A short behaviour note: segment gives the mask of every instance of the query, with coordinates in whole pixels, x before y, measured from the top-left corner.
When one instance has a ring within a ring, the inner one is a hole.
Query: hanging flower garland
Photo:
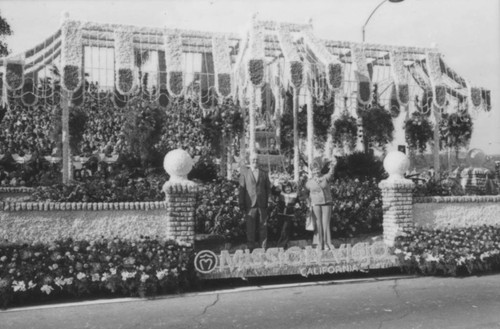
[[[308,28],[302,31],[304,35],[304,40],[307,45],[326,68],[327,78],[327,82],[330,89],[337,91],[342,88],[343,78],[343,65],[334,55],[330,53],[321,40],[317,39],[310,28]]]
[[[178,97],[182,95],[184,89],[184,85],[182,67],[182,36],[178,33],[167,33],[165,37],[165,56],[167,71],[167,89],[170,95],[174,97]]]
[[[397,118],[399,116],[400,112],[401,103],[399,101],[397,94],[396,84],[393,84],[392,86],[390,100],[390,111],[391,115],[393,118]]]
[[[24,64],[22,61],[8,60],[7,59],[5,80],[8,90],[14,91],[18,90],[22,88],[24,83]]]
[[[249,78],[252,83],[255,87],[261,87],[264,83],[264,61],[265,57],[264,44],[264,37],[263,28],[254,20],[252,28],[252,32],[250,36],[250,57],[248,61],[248,68]]]
[[[80,22],[66,20],[63,24],[62,29],[62,50],[61,54],[62,72],[62,88],[73,93],[82,84],[83,80],[82,76],[83,60],[82,28]]]
[[[226,37],[214,36],[212,39],[212,48],[214,64],[215,82],[215,89],[219,96],[219,97],[223,98],[227,97],[231,95],[232,88],[231,69],[231,61],[229,53],[230,49]]]
[[[481,89],[477,87],[472,87],[474,86],[469,85],[469,89],[468,87],[469,92],[469,96],[470,104],[472,108],[477,109],[482,105],[482,96]]]
[[[425,114],[418,112],[414,112],[409,119],[405,121],[405,138],[408,145],[411,149],[416,150],[421,153],[424,153],[427,148],[428,143],[433,140],[434,134],[434,130],[429,120]]]
[[[118,91],[123,95],[129,95],[136,91],[137,85],[137,80],[134,67],[134,33],[129,29],[120,29],[120,30],[115,31],[114,41],[115,39],[115,84]]]
[[[356,78],[358,82],[358,101],[363,105],[367,105],[371,104],[372,100],[372,85],[365,55],[361,45],[356,44],[352,43],[351,46],[352,61],[354,65]]]
[[[433,89],[434,96],[433,98],[435,106],[440,109],[446,105],[446,89],[442,79],[442,74],[440,62],[440,54],[436,52],[427,52],[426,57],[427,69]]]
[[[404,65],[402,53],[394,50],[390,52],[391,70],[397,93],[396,92],[398,102],[402,106],[407,106],[409,102],[409,87],[406,72]]]
[[[481,95],[483,106],[485,111],[489,112],[491,109],[491,90],[481,89]]]
[[[31,76],[25,80],[24,84],[23,84],[21,101],[25,106],[30,107],[35,106],[38,101],[38,97],[35,93],[36,86],[34,84],[34,74],[31,74]]]
[[[303,64],[293,43],[292,35],[288,26],[284,24],[280,24],[278,28],[278,38],[290,75],[290,79],[293,86],[298,89],[302,86],[303,82],[303,78],[304,72]]]

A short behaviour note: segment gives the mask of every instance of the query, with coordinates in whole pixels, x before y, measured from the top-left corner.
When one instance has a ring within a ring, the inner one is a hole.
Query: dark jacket
[[[267,208],[271,188],[268,174],[265,170],[258,169],[258,179],[256,180],[250,168],[243,168],[240,175],[239,186],[239,204],[241,209],[249,209],[253,207],[260,208]]]

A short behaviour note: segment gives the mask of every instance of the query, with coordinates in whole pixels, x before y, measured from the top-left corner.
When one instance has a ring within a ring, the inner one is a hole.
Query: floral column
[[[404,173],[408,170],[410,162],[408,158],[404,153],[397,151],[393,151],[388,154],[384,160],[384,169],[389,173],[389,178],[380,182],[379,186],[382,192],[383,208],[383,236],[385,244],[392,247],[395,241],[398,237],[405,236],[408,231],[414,226],[413,217],[413,191],[414,183],[410,180],[404,178]]]
[[[164,159],[164,168],[171,178],[164,184],[162,189],[166,196],[165,200],[167,204],[166,211],[167,230],[166,234],[166,238],[190,245],[194,244],[195,233],[194,229],[195,225],[195,203],[198,190],[197,184],[187,179],[187,175],[191,170],[193,166],[193,160],[185,150],[177,149],[168,153]]]

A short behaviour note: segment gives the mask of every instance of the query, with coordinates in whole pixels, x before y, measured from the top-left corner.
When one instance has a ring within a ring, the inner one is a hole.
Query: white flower
[[[159,279],[157,280],[161,280],[165,277],[166,273],[165,270],[161,270],[163,271],[157,271],[156,276]]]
[[[93,283],[94,282],[100,281],[100,275],[98,273],[94,273],[95,274],[92,274],[91,278]]]
[[[46,293],[48,296],[52,291],[53,290],[55,289],[48,285],[43,285],[40,289],[41,291]]]
[[[130,278],[134,278],[136,274],[136,272],[132,272],[124,271],[121,274],[123,282],[124,281],[125,281]]]
[[[65,281],[66,285],[71,285],[73,282],[73,278],[71,277],[69,278],[67,278],[63,281]]]
[[[26,286],[24,281],[13,281],[12,283],[12,287],[14,292],[21,291],[26,291]]]
[[[81,272],[80,271],[77,275],[77,279],[80,280],[84,280],[82,279],[86,278],[86,274]]]
[[[2,256],[0,259],[0,261],[4,262],[8,259],[7,258],[6,256]]]
[[[63,277],[57,277],[54,279],[54,283],[61,288],[66,284],[66,282]]]
[[[32,283],[34,282],[30,280],[28,283],[28,289],[32,289],[36,287],[38,285],[34,283]]]
[[[111,268],[110,271],[111,275],[116,275],[117,271],[116,268]]]
[[[399,254],[403,251],[401,249],[397,248],[394,250],[394,254]]]
[[[144,273],[141,275],[140,281],[144,283],[148,280],[146,279],[149,279],[150,276]]]
[[[462,256],[462,257],[459,258],[457,262],[457,265],[463,265],[465,263],[466,259],[466,258]]]
[[[107,281],[110,277],[111,279],[111,275],[107,273],[104,273],[101,279],[102,283],[103,282]]]
[[[430,262],[434,261],[435,262],[439,261],[439,258],[437,258],[431,254],[427,254],[425,257],[425,261]]]

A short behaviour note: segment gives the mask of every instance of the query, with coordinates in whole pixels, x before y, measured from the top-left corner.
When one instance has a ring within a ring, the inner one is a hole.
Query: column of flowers
[[[215,86],[216,91],[219,97],[222,101],[231,95],[232,87],[231,64],[229,43],[228,45],[227,37],[214,35],[212,38],[212,49],[214,64]],[[233,131],[223,129],[222,141],[226,156],[221,158],[226,159],[226,177],[231,180],[232,170],[231,166],[233,150],[232,149]],[[235,114],[231,112],[232,113],[222,113],[223,117],[232,116]],[[227,110],[227,107],[222,107],[223,111]]]
[[[393,50],[390,53],[390,59],[391,71],[392,75],[395,85],[396,90],[396,94],[398,102],[401,107],[406,107],[409,102],[409,89],[408,78],[406,72],[407,72],[404,65],[402,53],[401,51]]]
[[[446,90],[445,86],[443,82],[440,61],[440,55],[438,52],[434,52],[428,51],[426,54],[426,58],[427,70],[429,73],[430,81],[432,86],[433,92],[433,104],[439,109],[443,108],[446,104]]]
[[[165,57],[167,73],[167,89],[170,95],[174,97],[178,97],[182,95],[184,89],[184,85],[182,67],[182,39],[181,34],[175,31],[172,32],[168,31],[165,36]]]
[[[62,30],[62,49],[61,54],[62,76],[62,88],[70,92],[74,92],[79,88],[83,81],[82,75],[83,63],[83,54],[82,31],[80,22],[69,20],[63,21]]]
[[[256,95],[261,93],[261,88],[265,81],[264,72],[265,53],[264,44],[264,33],[263,28],[258,21],[254,18],[252,25],[249,43],[249,57],[247,62],[248,76],[251,83],[250,90],[249,122],[249,148],[253,151],[255,147],[255,108],[256,104],[261,104],[256,102]]]
[[[357,99],[358,103],[364,106],[371,104],[372,100],[372,85],[369,71],[368,66],[365,55],[362,45],[351,43],[351,53],[352,61],[357,82],[358,82],[358,92]],[[357,147],[360,151],[364,149],[364,142],[363,144],[364,136],[362,117],[358,114],[357,120],[358,132],[358,140]]]
[[[342,89],[344,70],[343,64],[325,47],[324,43],[315,36],[311,27],[302,31],[304,37],[304,41],[308,47],[315,55],[321,63],[326,68],[327,84],[330,90],[332,90],[336,92]],[[330,157],[334,148],[332,134],[329,134],[327,140],[325,151],[326,157]],[[335,120],[335,111],[331,117],[331,126]]]
[[[115,45],[115,85],[118,91],[123,95],[129,95],[135,91],[137,87],[137,73],[134,67],[134,35],[131,29],[121,29],[114,32]]]
[[[278,27],[278,38],[285,60],[285,71],[284,78],[288,77],[289,82],[293,87],[293,117],[294,121],[293,123],[294,145],[294,180],[298,182],[299,176],[299,142],[298,131],[297,116],[299,103],[298,100],[298,95],[304,79],[304,67],[299,55],[294,45],[290,30],[285,24],[280,24]],[[308,136],[313,131],[310,130],[308,124]]]

